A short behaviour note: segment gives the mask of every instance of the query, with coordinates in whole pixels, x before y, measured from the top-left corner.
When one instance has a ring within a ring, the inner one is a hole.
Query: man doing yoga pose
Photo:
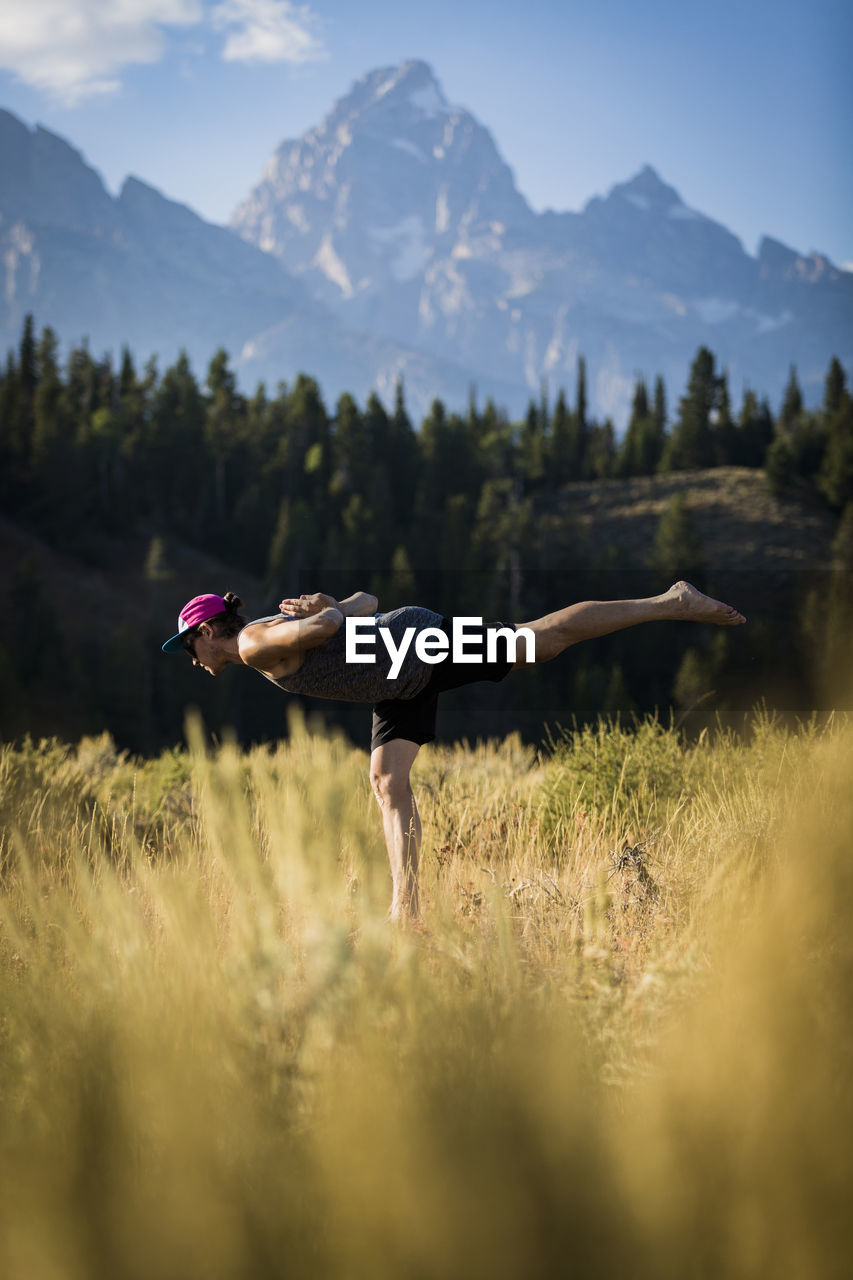
[[[415,605],[377,615],[377,598],[361,591],[341,602],[321,593],[282,600],[279,614],[248,622],[239,612],[242,603],[234,594],[197,596],[180,611],[178,633],[162,646],[165,652],[187,650],[194,664],[215,677],[231,664],[249,666],[290,693],[374,704],[369,779],[380,808],[393,885],[391,919],[418,917],[418,863],[422,827],[410,782],[410,770],[421,745],[434,739],[438,697],[441,692],[480,680],[499,681],[515,669],[549,661],[576,643],[651,621],[686,621],[728,626],[744,624],[746,618],[732,607],[707,596],[681,580],[663,594],[646,599],[578,602],[518,627],[520,644],[506,627],[498,633],[506,644],[503,658],[489,633],[502,625],[471,627],[480,620],[464,619],[467,651],[447,656],[454,620]],[[368,623],[358,624],[358,647],[344,619],[375,618],[376,636]],[[479,633],[489,642],[483,649],[484,661],[471,656]]]

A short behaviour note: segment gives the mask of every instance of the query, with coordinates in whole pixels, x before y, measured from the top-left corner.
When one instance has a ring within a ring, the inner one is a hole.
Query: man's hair
[[[217,638],[229,638],[239,633],[247,624],[249,620],[238,613],[244,602],[232,592],[230,591],[225,593],[223,597],[226,607],[225,613],[217,615],[208,620],[213,629]]]

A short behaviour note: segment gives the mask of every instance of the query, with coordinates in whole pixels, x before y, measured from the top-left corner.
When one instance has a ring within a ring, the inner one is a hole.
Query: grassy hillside
[[[639,1280],[797,1280],[847,1275],[853,1110],[851,791],[853,744],[849,724],[787,731],[761,717],[747,744],[726,734],[691,745],[651,722],[631,736],[607,725],[572,736],[541,757],[515,738],[483,748],[425,748],[416,770],[424,822],[425,929],[404,934],[383,923],[389,881],[363,753],[295,726],[289,743],[270,751],[207,750],[197,729],[191,750],[135,764],[104,739],[0,753],[0,1082],[5,1118],[0,1134],[0,1272],[11,1280],[272,1280],[277,1277],[454,1280],[624,1275]]]
[[[684,493],[688,511],[709,568],[725,572],[767,573],[826,569],[831,561],[830,548],[837,520],[813,498],[773,495],[763,472],[738,466],[699,471],[681,472],[656,476],[573,484],[560,495],[589,546],[618,546],[630,567],[642,567],[651,552],[658,523],[673,495]]]

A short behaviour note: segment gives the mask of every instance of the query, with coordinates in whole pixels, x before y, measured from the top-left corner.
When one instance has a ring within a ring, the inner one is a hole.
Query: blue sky
[[[753,253],[760,234],[769,234],[802,251],[817,249],[853,269],[853,167],[851,162],[853,9],[847,0],[705,0],[596,0],[538,0],[401,3],[397,0],[314,0],[302,6],[278,0],[5,0],[0,7],[0,106],[68,137],[115,191],[130,172],[215,221],[224,221],[256,181],[275,145],[314,126],[360,74],[415,57],[431,63],[449,99],[470,109],[490,130],[533,208],[576,209],[649,163],[693,206],[726,224]]]

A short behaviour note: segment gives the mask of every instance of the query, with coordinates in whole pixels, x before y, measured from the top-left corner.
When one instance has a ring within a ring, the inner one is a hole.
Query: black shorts
[[[374,704],[371,741],[371,752],[378,747],[398,738],[422,745],[435,739],[436,718],[439,693],[481,681],[501,682],[515,664],[506,658],[476,664],[454,663],[449,655],[444,661],[436,664],[425,688],[413,698],[385,700]],[[483,636],[482,646],[485,651],[485,632],[487,628],[503,627],[508,624],[493,622],[480,627],[479,634]],[[450,635],[452,619],[444,617],[440,628]],[[466,638],[474,639],[479,631],[473,627],[466,627]],[[499,652],[504,648],[505,642],[500,641]]]

